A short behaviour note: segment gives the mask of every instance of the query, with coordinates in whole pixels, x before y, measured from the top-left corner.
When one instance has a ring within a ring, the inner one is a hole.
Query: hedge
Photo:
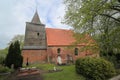
[[[105,80],[115,75],[116,74],[115,69],[112,63],[109,62],[101,58],[93,58],[87,57],[85,58],[81,58],[75,61],[77,62],[75,63],[76,71],[77,73],[82,75],[88,79],[89,80]]]

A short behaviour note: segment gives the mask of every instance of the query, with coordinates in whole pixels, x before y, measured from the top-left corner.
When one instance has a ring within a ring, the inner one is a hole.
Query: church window
[[[75,55],[78,55],[78,48],[75,48]]]
[[[59,47],[57,50],[58,55],[59,54],[60,54],[61,49]]]
[[[39,33],[37,33],[37,36],[39,36]]]

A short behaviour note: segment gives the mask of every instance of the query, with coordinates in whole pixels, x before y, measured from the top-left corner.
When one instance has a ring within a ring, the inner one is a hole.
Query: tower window
[[[78,48],[75,48],[75,55],[78,55]]]
[[[39,36],[39,33],[37,33],[37,36]]]

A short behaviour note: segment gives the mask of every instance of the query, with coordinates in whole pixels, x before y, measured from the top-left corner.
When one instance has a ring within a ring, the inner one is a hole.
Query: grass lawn
[[[6,76],[0,76],[0,80],[5,80]]]
[[[57,68],[62,69],[63,69],[63,71],[50,73],[43,73],[43,79],[46,80],[85,80],[85,78],[77,74],[76,75],[75,69],[75,65],[71,65],[67,66],[56,66]],[[33,65],[31,66],[36,66],[36,67],[41,69],[45,71],[52,70],[54,69],[52,68],[56,65],[50,64],[36,64],[38,65]]]

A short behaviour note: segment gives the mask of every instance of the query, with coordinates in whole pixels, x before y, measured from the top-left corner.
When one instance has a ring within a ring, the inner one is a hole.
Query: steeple
[[[41,22],[39,18],[39,16],[37,10],[36,11],[33,17],[31,22],[34,23],[41,24]]]
[[[39,16],[37,12],[37,9],[36,11],[31,22],[26,22],[26,26],[25,37],[24,45],[23,49],[35,50],[37,49],[41,50],[40,49],[44,50],[42,49],[47,49],[47,43],[46,36],[45,25],[40,22]]]

